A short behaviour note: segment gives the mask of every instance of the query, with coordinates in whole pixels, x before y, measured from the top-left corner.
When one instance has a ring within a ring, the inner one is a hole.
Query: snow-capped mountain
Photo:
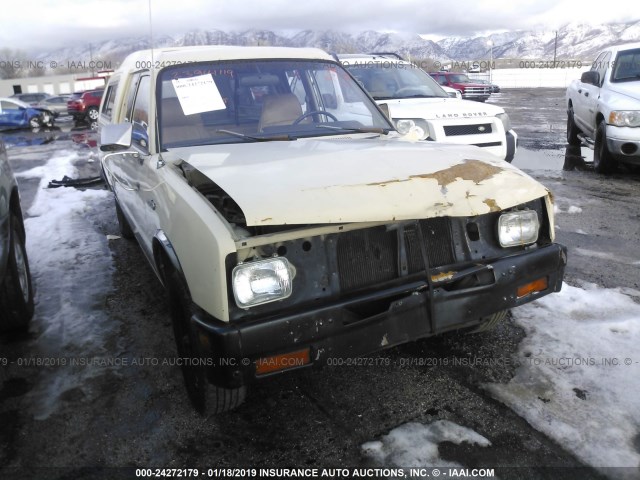
[[[374,52],[395,52],[412,59],[429,59],[441,61],[473,61],[489,59],[491,43],[493,59],[505,58],[551,60],[555,51],[558,59],[592,60],[595,54],[604,47],[612,45],[640,40],[640,21],[630,23],[602,25],[570,24],[558,29],[556,46],[556,31],[521,31],[497,33],[486,36],[445,38],[436,42],[422,38],[419,34],[366,31],[356,34],[328,30],[324,31],[305,30],[294,34],[284,35],[268,30],[253,30],[230,32],[220,30],[192,31],[175,37],[165,36],[153,38],[154,47],[201,45],[262,45],[304,47],[318,47],[330,52],[343,53]],[[109,60],[117,64],[130,52],[151,47],[150,39],[146,37],[116,39],[104,42],[78,45],[38,55],[39,59],[46,60],[75,59],[82,60],[91,58]]]

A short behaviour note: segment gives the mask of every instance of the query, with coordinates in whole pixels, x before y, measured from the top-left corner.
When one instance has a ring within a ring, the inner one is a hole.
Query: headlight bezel
[[[240,263],[235,266],[231,273],[231,288],[236,305],[242,309],[246,309],[286,299],[290,297],[293,291],[293,280],[295,276],[295,269],[286,257],[275,256],[267,258]],[[259,292],[252,288],[253,284],[262,281],[268,284],[262,287],[265,291]],[[269,282],[280,288],[281,292],[266,291]],[[251,279],[251,272],[261,271],[264,276],[260,279]],[[269,278],[268,274],[270,270],[273,275]]]
[[[497,221],[498,239],[500,246],[504,248],[519,247],[535,244],[538,240],[541,226],[538,214],[535,210],[527,209],[523,210],[514,210],[502,213]]]

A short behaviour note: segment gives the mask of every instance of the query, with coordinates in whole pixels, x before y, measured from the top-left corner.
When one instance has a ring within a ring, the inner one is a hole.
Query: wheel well
[[[183,275],[180,263],[174,250],[171,244],[164,234],[161,230],[153,239],[152,244],[153,253],[156,270],[161,281],[166,286],[167,274],[170,269],[176,270],[181,275]]]
[[[600,124],[603,120],[604,122],[604,117],[602,113],[600,111],[596,116],[596,125]]]

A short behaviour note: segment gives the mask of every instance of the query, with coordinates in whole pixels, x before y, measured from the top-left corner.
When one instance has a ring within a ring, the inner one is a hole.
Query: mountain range
[[[369,31],[354,34],[329,30],[325,31],[307,30],[285,35],[268,30],[251,30],[236,32],[217,30],[196,30],[172,37],[164,35],[153,39],[153,47],[204,45],[261,45],[303,47],[318,47],[330,52],[343,53],[376,52],[395,52],[412,59],[430,59],[440,61],[473,61],[488,60],[491,54],[494,59],[520,59],[553,60],[555,51],[557,59],[590,60],[604,47],[616,44],[640,41],[640,21],[626,23],[595,25],[573,23],[564,26],[556,31],[515,31],[491,34],[486,36],[450,37],[436,41],[428,40],[417,34],[407,33],[389,33]],[[149,37],[115,39],[99,43],[75,45],[49,52],[42,52],[37,58],[47,61],[66,59],[87,60],[91,58],[111,61],[117,64],[128,54],[137,50],[150,48],[151,44]]]

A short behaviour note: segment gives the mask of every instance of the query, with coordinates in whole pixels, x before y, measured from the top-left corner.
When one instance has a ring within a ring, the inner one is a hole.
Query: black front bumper
[[[457,275],[450,281],[429,282],[425,279],[399,286],[369,293],[314,309],[264,320],[254,320],[230,324],[214,320],[201,313],[192,316],[193,326],[198,332],[203,354],[207,359],[209,381],[218,385],[233,388],[249,382],[256,378],[255,359],[310,348],[311,365],[321,365],[336,358],[353,358],[418,339],[438,334],[450,330],[477,325],[483,318],[496,312],[521,305],[561,289],[566,261],[566,246],[552,244],[534,250],[498,259],[485,265],[474,266],[466,270],[470,276],[474,270],[482,273],[486,280],[488,272],[491,281],[467,288],[454,286]],[[548,289],[517,299],[517,288],[542,277],[548,278]],[[384,305],[376,313],[366,316],[353,314],[368,305]]]

